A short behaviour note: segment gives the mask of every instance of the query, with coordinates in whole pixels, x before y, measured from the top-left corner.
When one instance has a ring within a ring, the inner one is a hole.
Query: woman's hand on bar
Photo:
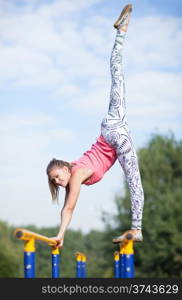
[[[56,249],[57,248],[62,248],[63,246],[64,241],[64,237],[63,237],[55,236],[57,237],[52,237],[50,238],[54,240],[58,243],[52,247]]]

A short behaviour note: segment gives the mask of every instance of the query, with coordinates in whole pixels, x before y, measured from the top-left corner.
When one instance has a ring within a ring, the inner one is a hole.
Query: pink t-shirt
[[[93,170],[93,174],[89,179],[84,182],[84,184],[89,185],[91,185],[101,180],[104,174],[115,162],[117,157],[115,149],[107,143],[102,135],[100,135],[97,139],[95,144],[92,144],[92,145],[91,149],[85,152],[79,159],[72,162],[70,163],[75,165],[72,168],[72,174],[79,168],[87,167]]]

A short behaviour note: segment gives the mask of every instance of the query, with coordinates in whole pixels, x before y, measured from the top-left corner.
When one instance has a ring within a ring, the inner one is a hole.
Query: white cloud
[[[95,15],[89,19],[80,18],[84,9],[100,1],[84,1],[80,0],[76,2],[70,1],[55,1],[51,4],[43,4],[34,8],[35,1],[31,5],[19,8],[20,12],[24,8],[24,14],[20,15],[17,7],[15,14],[13,9],[3,15],[0,22],[1,32],[1,65],[0,72],[1,84],[11,80],[10,84],[19,87],[23,86],[42,87],[51,91],[53,97],[66,97],[75,108],[86,113],[107,110],[109,97],[110,83],[109,58],[115,33],[110,20],[103,16]],[[177,92],[181,90],[180,79],[181,74],[177,74],[169,68],[179,68],[181,57],[182,36],[181,31],[182,23],[181,19],[172,17],[159,17],[153,16],[136,19],[132,18],[124,51],[124,67],[127,74],[128,98],[134,106],[136,98],[139,105],[135,106],[135,112],[139,111],[144,115],[154,111],[158,113],[155,108],[161,104],[161,109],[169,112],[172,106],[170,96],[174,99],[178,98]],[[73,12],[75,18],[71,17]],[[28,0],[23,2],[28,4]],[[3,13],[3,4],[1,9]]]
[[[1,175],[0,185],[1,195],[0,204],[1,208],[0,213],[0,218],[17,225],[30,223],[40,225],[47,224],[47,226],[52,225],[57,225],[59,222],[59,214],[60,208],[51,205],[51,199],[50,192],[48,188],[46,172],[46,167],[49,161],[55,154],[52,148],[57,148],[60,144],[66,144],[68,148],[75,140],[75,135],[72,130],[65,128],[59,128],[55,120],[49,115],[41,113],[33,115],[0,115],[0,126],[1,144],[0,153]],[[66,150],[57,149],[57,153],[62,153]]]
[[[8,13],[3,14],[5,6],[1,6],[2,17],[0,22],[1,34],[1,43],[0,48],[1,58],[1,68],[0,77],[2,82],[12,79],[14,80],[13,84],[18,85],[41,86],[55,88],[59,83],[66,84],[74,84],[68,80],[73,77],[72,71],[75,69],[79,77],[83,72],[88,61],[92,64],[99,64],[99,60],[84,48],[83,41],[80,37],[77,28],[80,11],[99,1],[95,0],[88,1],[78,0],[77,2],[69,1],[56,1],[51,4],[45,4],[40,6],[35,10],[25,10],[21,16],[20,12],[22,8],[16,9],[16,13],[12,10]],[[88,72],[93,72],[88,67]],[[75,13],[74,18],[71,13]]]
[[[0,153],[0,162],[5,168],[4,172],[6,172],[7,166],[7,161],[10,167],[13,162],[14,168],[14,172],[21,168],[25,166],[27,162],[27,158],[30,165],[34,167],[40,165],[47,155],[45,155],[45,148],[49,147],[53,144],[60,142],[70,144],[75,140],[75,136],[74,132],[69,129],[65,128],[59,128],[56,122],[49,115],[39,114],[32,116],[25,115],[22,117],[21,115],[17,116],[3,115],[0,120],[1,148]]]
[[[144,68],[157,69],[164,68],[166,69],[178,67],[181,65],[181,57],[182,35],[182,22],[181,18],[173,17],[161,17],[151,16],[132,20],[131,25],[129,29],[129,37],[127,41],[127,53],[128,63],[131,69],[134,68]]]
[[[134,117],[134,115],[139,118],[152,116],[154,119],[157,115],[161,119],[178,116],[181,112],[179,109],[180,103],[180,98],[179,96],[182,92],[182,88],[181,84],[182,78],[182,73],[177,73],[150,71],[146,71],[135,74],[128,77],[127,88],[127,103],[130,110],[130,114]]]

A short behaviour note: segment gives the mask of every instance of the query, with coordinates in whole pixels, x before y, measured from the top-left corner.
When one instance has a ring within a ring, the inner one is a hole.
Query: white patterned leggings
[[[110,100],[108,112],[101,124],[101,133],[107,142],[116,149],[117,157],[119,162],[123,169],[128,185],[130,191],[131,201],[131,206],[132,220],[131,229],[141,229],[142,223],[142,219],[144,200],[144,195],[141,180],[138,163],[137,156],[128,126],[126,118],[125,95],[125,87],[123,74],[122,69],[122,56],[123,44],[125,36],[125,33],[121,33],[118,29],[116,37],[111,56],[110,63],[112,82],[110,96]]]

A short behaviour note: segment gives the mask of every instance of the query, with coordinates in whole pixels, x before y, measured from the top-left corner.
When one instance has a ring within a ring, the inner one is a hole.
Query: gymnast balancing
[[[57,242],[56,248],[63,246],[65,233],[70,222],[80,191],[82,184],[91,185],[101,180],[105,172],[107,172],[115,162],[117,158],[124,172],[130,192],[131,202],[131,214],[132,216],[131,229],[126,231],[121,235],[113,239],[113,243],[118,243],[122,242],[128,233],[132,233],[134,241],[143,241],[141,228],[142,226],[142,217],[144,201],[144,195],[140,175],[137,156],[132,140],[126,119],[125,96],[125,87],[123,74],[122,59],[123,46],[133,6],[129,4],[125,6],[114,25],[117,31],[113,49],[111,54],[110,65],[112,81],[111,87],[109,108],[107,114],[102,121],[101,126],[101,135],[97,138],[96,143],[77,160],[70,163],[65,161],[59,160],[54,158],[49,163],[47,167],[48,182],[53,201],[58,201],[59,189],[61,187],[65,188],[65,199],[63,207],[61,211],[61,222],[59,231],[56,237],[53,237]]]

